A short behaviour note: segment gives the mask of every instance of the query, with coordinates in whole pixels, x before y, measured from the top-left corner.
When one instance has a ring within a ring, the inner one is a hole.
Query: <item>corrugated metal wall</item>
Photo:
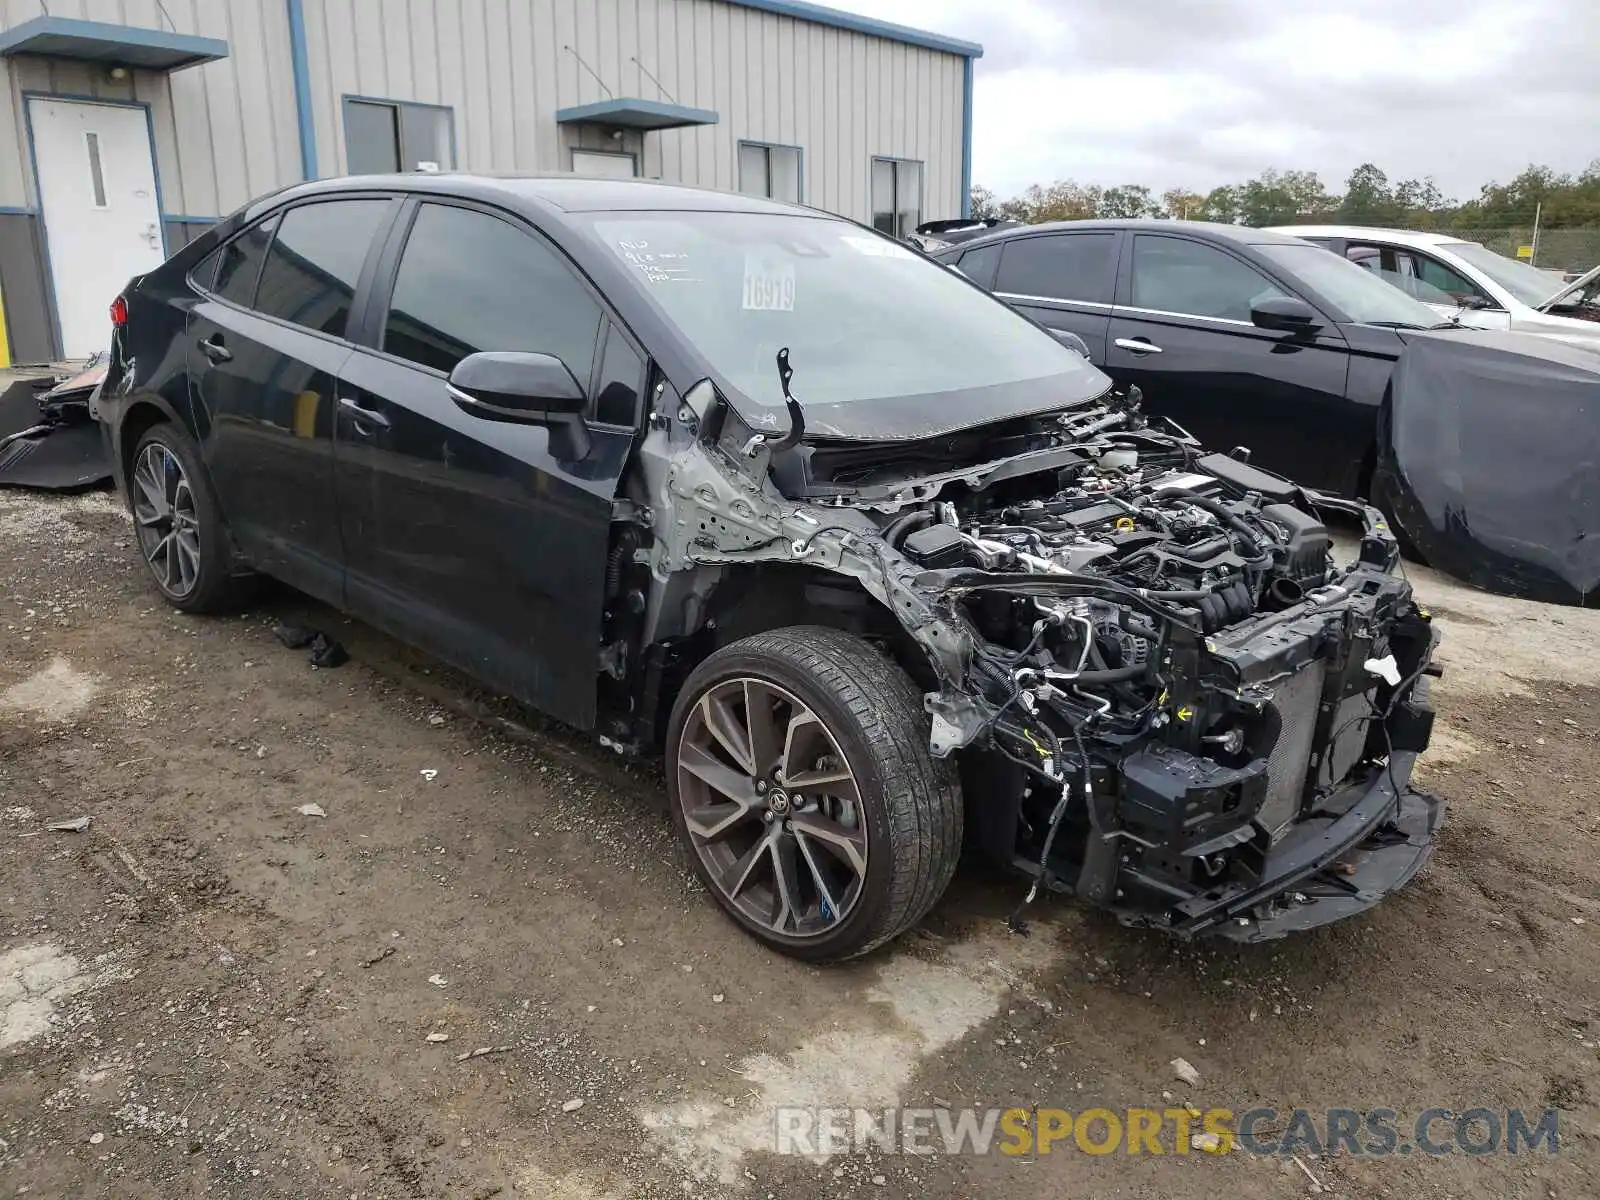
[[[805,201],[859,219],[870,217],[870,159],[876,155],[922,160],[926,165],[925,217],[950,217],[960,213],[963,92],[963,58],[711,0],[383,0],[304,0],[320,173],[339,174],[346,164],[341,99],[346,95],[418,100],[453,107],[460,168],[484,171],[569,170],[572,144],[601,148],[594,135],[555,125],[555,110],[621,95],[666,100],[721,113],[715,126],[647,134],[642,139],[642,175],[726,189],[736,188],[736,144],[743,138],[803,147]],[[640,139],[632,135],[615,148],[637,150]]]
[[[226,39],[232,51],[227,59],[170,74],[136,71],[123,84],[110,81],[102,68],[83,63],[18,56],[9,59],[9,112],[0,125],[0,207],[38,207],[27,147],[23,92],[32,91],[144,102],[150,106],[163,212],[175,216],[217,217],[254,197],[300,178],[298,134],[286,11],[281,0],[154,0],[48,0],[51,16],[101,21]],[[42,15],[40,0],[0,0],[0,17],[7,28]]]

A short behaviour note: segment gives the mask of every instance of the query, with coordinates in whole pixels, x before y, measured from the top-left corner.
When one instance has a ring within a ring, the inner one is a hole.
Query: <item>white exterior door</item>
[[[82,358],[110,347],[109,305],[132,277],[157,267],[165,258],[152,148],[145,109],[32,96],[28,101],[38,185],[64,354],[68,358]]]

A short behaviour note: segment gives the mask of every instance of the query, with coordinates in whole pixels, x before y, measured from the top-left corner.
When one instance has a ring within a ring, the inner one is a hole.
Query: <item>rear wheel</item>
[[[241,580],[234,576],[231,546],[226,527],[193,443],[175,425],[164,423],[148,428],[135,447],[128,484],[139,549],[154,583],[168,604],[187,612],[211,612],[231,607],[241,599]]]
[[[668,774],[674,820],[692,852],[699,876],[731,918],[762,941],[789,954],[813,961],[864,954],[918,922],[941,895],[953,874],[962,839],[962,804],[953,761],[933,761],[928,752],[928,721],[915,685],[897,665],[862,640],[832,629],[799,627],[753,636],[717,651],[690,676],[676,703],[668,737]]]

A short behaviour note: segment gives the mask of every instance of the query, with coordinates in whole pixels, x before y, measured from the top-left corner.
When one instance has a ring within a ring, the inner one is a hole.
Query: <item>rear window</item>
[[[277,317],[320,332],[344,337],[357,284],[373,236],[390,201],[378,199],[355,199],[313,203],[295,207],[284,214],[262,271],[254,307],[263,314]]]
[[[997,244],[972,249],[961,255],[957,263],[959,270],[974,282],[988,289],[993,289],[996,269],[1001,257],[1002,245]]]
[[[1112,271],[1115,234],[1107,232],[1050,235],[1016,239],[1006,242],[994,290],[1020,295],[1100,303],[1111,302],[1114,283]]]

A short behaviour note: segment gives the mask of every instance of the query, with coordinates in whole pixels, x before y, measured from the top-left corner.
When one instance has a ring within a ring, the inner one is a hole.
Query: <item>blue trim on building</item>
[[[560,109],[554,114],[557,124],[594,122],[647,131],[681,127],[718,124],[721,116],[715,111],[639,98],[615,98],[603,101]]]
[[[302,178],[307,181],[318,179],[318,157],[313,117],[313,107],[304,10],[302,0],[286,0],[295,98],[299,137]]]
[[[229,50],[226,40],[104,22],[45,15],[28,20],[0,34],[0,56],[23,53],[169,71],[228,57]]]
[[[38,216],[38,210],[32,208],[26,207],[0,206],[0,216],[9,215],[34,216]]]
[[[963,84],[963,117],[961,195],[961,217],[970,218],[971,214],[973,123],[973,106],[974,60],[972,56],[964,59]]]
[[[975,58],[983,56],[983,47],[979,44],[947,37],[934,33],[841,11],[800,0],[727,0],[738,6],[892,40],[929,49]]]

